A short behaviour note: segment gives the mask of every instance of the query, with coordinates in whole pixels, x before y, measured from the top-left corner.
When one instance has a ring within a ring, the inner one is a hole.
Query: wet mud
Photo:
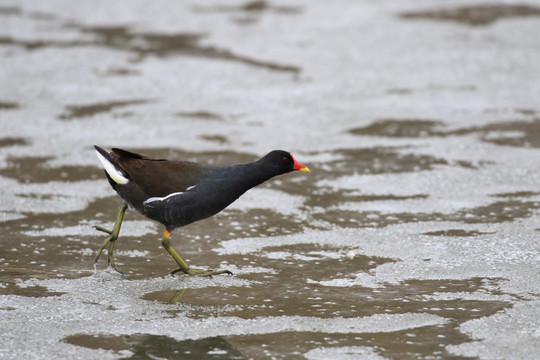
[[[540,54],[524,35],[539,18],[534,5],[472,5],[449,8],[447,3],[359,4],[250,2],[173,5],[166,7],[136,2],[125,12],[96,2],[94,12],[72,5],[46,7],[32,2],[0,6],[0,74],[5,85],[0,91],[0,326],[5,329],[0,358],[171,359],[403,359],[534,358],[540,347],[538,340],[540,284],[539,270],[540,168],[537,160],[540,140],[536,85],[531,82]],[[108,268],[105,254],[94,264],[95,253],[106,237],[94,226],[112,227],[122,201],[110,187],[93,151],[92,145],[122,148],[156,158],[178,159],[216,165],[252,162],[276,147],[289,150],[312,171],[282,175],[248,192],[221,213],[172,232],[171,245],[194,268],[228,269],[235,274],[204,278],[170,274],[176,263],[161,246],[162,226],[128,211],[115,250],[115,261],[128,275],[124,277]],[[449,20],[470,26],[444,27]],[[395,64],[396,53],[404,60]],[[410,62],[417,71],[407,71]]]
[[[351,134],[367,136],[397,137],[414,138],[458,136],[473,134],[483,141],[501,145],[527,147],[539,147],[540,119],[535,117],[527,121],[509,121],[492,123],[481,127],[470,127],[452,130],[445,130],[446,126],[443,122],[434,120],[408,119],[387,119],[379,120],[368,126],[360,128],[350,129]],[[519,110],[515,112],[523,112]],[[530,114],[537,114],[533,112]]]
[[[58,116],[60,119],[67,120],[86,118],[91,117],[96,114],[103,113],[108,113],[115,109],[133,105],[142,104],[152,101],[150,100],[137,100],[123,101],[116,101],[112,102],[95,104],[85,105],[68,105],[66,108],[66,112]]]
[[[488,4],[484,5],[478,5],[466,6],[428,11],[410,12],[402,13],[400,16],[405,19],[419,19],[451,21],[472,26],[487,26],[501,19],[512,18],[535,17],[540,16],[540,7],[523,4]]]
[[[193,9],[196,13],[213,13],[228,14],[232,23],[242,26],[251,26],[261,21],[261,20],[265,14],[290,15],[294,15],[302,13],[302,6],[297,6],[277,5],[267,1],[263,1],[255,0],[238,6],[232,5],[200,6],[194,6]]]
[[[280,64],[239,55],[229,50],[213,46],[204,46],[199,43],[205,38],[205,34],[191,33],[166,34],[162,33],[147,33],[125,26],[85,26],[67,19],[58,18],[44,13],[39,20],[47,20],[68,31],[78,32],[82,35],[89,35],[95,39],[91,40],[62,41],[54,40],[25,40],[7,36],[0,36],[0,45],[19,47],[29,51],[34,51],[46,48],[56,48],[65,49],[91,46],[125,51],[131,54],[133,62],[139,62],[150,56],[164,57],[171,56],[187,56],[232,61],[276,71],[290,72],[294,74],[300,72],[301,68],[294,65]],[[11,8],[4,8],[3,15],[36,18],[34,13],[29,14],[16,7]]]

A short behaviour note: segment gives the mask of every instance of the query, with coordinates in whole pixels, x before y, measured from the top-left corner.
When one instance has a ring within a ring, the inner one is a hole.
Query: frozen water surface
[[[0,188],[0,359],[48,359],[55,358],[308,359],[499,358],[536,359],[540,349],[540,106],[540,40],[534,36],[540,25],[540,8],[536,2],[436,1],[210,1],[200,2],[86,1],[4,1],[0,5]],[[107,183],[93,151],[92,145],[125,148],[154,157],[191,160],[212,165],[251,162],[273,149],[287,149],[313,172],[287,174],[249,192],[221,214],[172,232],[171,243],[191,266],[233,270],[234,275],[197,278],[168,275],[175,263],[161,246],[162,227],[128,211],[116,249],[116,263],[129,274],[125,278],[109,269],[104,254],[94,269],[93,256],[105,238],[94,226],[111,227],[121,202]]]

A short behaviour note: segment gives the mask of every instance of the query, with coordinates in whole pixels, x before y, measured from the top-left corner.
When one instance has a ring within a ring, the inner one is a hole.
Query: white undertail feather
[[[173,196],[179,195],[183,193],[184,192],[177,192],[169,194],[167,196],[163,197],[153,197],[149,198],[142,203],[145,204],[146,204],[150,202],[158,201],[162,201]]]
[[[112,180],[118,184],[126,184],[130,181],[125,177],[124,177],[122,173],[116,169],[114,165],[98,152],[96,150],[96,153],[105,170]]]

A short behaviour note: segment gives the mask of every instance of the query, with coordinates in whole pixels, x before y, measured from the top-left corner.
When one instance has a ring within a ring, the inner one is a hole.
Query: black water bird
[[[127,208],[158,222],[166,227],[161,243],[180,267],[171,273],[182,272],[186,274],[208,276],[226,273],[231,274],[228,270],[216,271],[190,268],[170,245],[170,233],[175,229],[219,213],[248,190],[266,181],[275,176],[293,171],[309,172],[308,168],[297,161],[290,153],[280,150],[274,150],[255,162],[226,166],[211,166],[188,161],[177,161],[151,158],[114,147],[110,153],[98,146],[94,146],[110,184],[123,200],[114,226],[112,230],[97,226],[96,229],[110,234],[96,254],[94,264],[97,262],[103,250],[108,246],[108,264],[117,271],[125,275],[114,262],[113,253],[115,242],[118,237],[125,212]]]

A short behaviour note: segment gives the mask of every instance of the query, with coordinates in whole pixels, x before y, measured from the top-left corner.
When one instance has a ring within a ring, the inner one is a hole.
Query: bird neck
[[[271,168],[269,169],[266,165],[259,162],[254,162],[252,163],[242,164],[233,166],[231,174],[233,178],[235,183],[237,183],[238,189],[240,191],[243,193],[248,190],[254,187],[263,183],[278,174],[274,173]]]

